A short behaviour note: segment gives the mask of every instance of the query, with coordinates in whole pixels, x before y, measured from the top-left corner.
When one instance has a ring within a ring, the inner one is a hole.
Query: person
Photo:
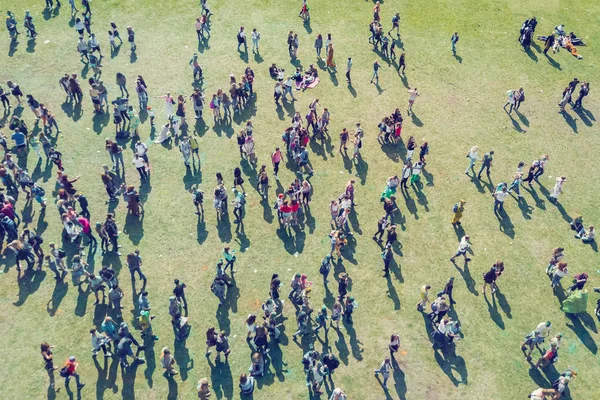
[[[58,369],[58,367],[54,366],[53,359],[53,354],[52,349],[57,347],[51,345],[46,342],[42,342],[40,346],[41,354],[44,362],[44,366],[50,378],[50,385],[53,390],[55,386],[54,375],[54,371]]]
[[[509,114],[512,112],[513,108],[516,108],[515,105],[516,91],[511,89],[507,91],[508,102],[507,100],[507,102],[503,107],[506,112],[506,106],[510,105],[510,107],[508,113]]]
[[[528,396],[532,400],[545,400],[550,399],[552,400],[557,398],[557,393],[555,389],[551,389],[539,388],[535,390]]]
[[[484,283],[482,289],[483,294],[485,295],[487,286],[490,285],[492,289],[492,295],[496,292],[498,288],[496,282],[497,280],[504,270],[504,265],[502,261],[498,260],[492,266],[488,272],[483,274]]]
[[[420,95],[416,87],[415,88],[408,90],[409,96],[408,106],[407,113],[409,116],[412,112],[412,107],[417,97]]]
[[[351,84],[351,71],[353,63],[351,57],[348,57],[346,74],[347,82],[350,86]]]
[[[392,246],[391,244],[386,244],[385,248],[381,254],[381,256],[384,262],[384,266],[383,270],[384,274],[383,277],[388,277],[389,275],[389,268],[391,263],[394,259],[393,255]]]
[[[388,348],[390,352],[390,358],[394,358],[394,354],[398,352],[399,351],[400,343],[400,339],[398,334],[394,333],[390,336],[390,340],[388,344]]]
[[[558,357],[558,347],[555,345],[551,345],[551,346],[538,360],[534,366],[535,369],[537,369],[541,366],[545,368],[548,364],[557,362]]]
[[[551,287],[555,290],[558,286],[560,284],[560,280],[565,276],[568,274],[568,270],[567,265],[569,265],[565,262],[561,261],[558,264],[553,267],[552,274],[552,278]]]
[[[499,213],[503,211],[503,207],[504,203],[505,200],[508,195],[508,193],[506,185],[503,185],[501,191],[497,191],[493,194],[494,200],[494,211],[495,213]]]
[[[259,41],[261,37],[260,33],[258,32],[256,28],[254,28],[251,34],[252,44],[252,52],[258,54],[259,52]]]
[[[102,334],[97,331],[95,327],[90,330],[91,343],[92,345],[92,356],[95,357],[101,348],[104,354],[104,357],[112,357],[112,354],[107,350],[106,346],[110,340],[103,332]]]
[[[346,394],[345,394],[341,388],[335,388],[333,391],[331,396],[329,400],[346,400],[347,398]]]
[[[238,53],[240,50],[240,46],[244,44],[244,52],[247,53],[247,49],[246,34],[243,26],[241,26],[237,34],[237,44],[238,42],[237,49]]]
[[[465,207],[466,201],[464,200],[460,200],[458,204],[457,202],[453,207],[452,211],[454,214],[452,221],[451,219],[451,224],[454,225],[461,225],[460,219],[462,218]]]
[[[128,38],[128,42],[129,42],[131,47],[130,48],[132,53],[136,51],[137,47],[136,43],[135,42],[135,33],[134,29],[130,26],[128,26],[127,29]]]
[[[166,370],[166,374],[171,376],[176,375],[178,374],[178,370],[177,372],[173,367],[174,366],[176,361],[175,358],[167,347],[164,347],[161,353],[160,360],[162,368]]]
[[[470,246],[470,236],[466,235],[462,237],[458,247],[457,253],[453,256],[449,260],[454,263],[454,259],[459,256],[463,256],[466,263],[467,262],[471,261],[471,259],[467,257],[466,252],[467,254],[467,251]]]
[[[375,83],[375,85],[379,85],[379,81],[378,72],[380,68],[380,66],[377,60],[375,60],[373,64],[373,73],[370,83]]]
[[[558,197],[562,192],[562,188],[566,179],[565,175],[561,177],[557,177],[555,185],[550,194],[550,200],[554,202],[558,202]]]
[[[518,109],[519,110],[521,103],[525,101],[525,95],[524,90],[521,86],[515,93],[515,103],[514,110],[518,113],[519,113]]]
[[[198,383],[197,387],[198,397],[201,400],[209,400],[209,399],[212,394],[211,390],[210,389],[210,385],[207,378],[202,378]]]
[[[575,108],[582,108],[582,102],[583,98],[589,94],[589,83],[585,81],[583,81],[581,86],[580,89],[578,97],[575,102],[574,107]]]
[[[458,32],[456,32],[452,35],[451,40],[452,52],[455,56],[456,52],[456,45],[459,40],[459,37]]]
[[[65,385],[68,389],[70,379],[73,377],[75,378],[78,390],[82,389],[86,384],[80,382],[80,376],[77,371],[79,364],[76,360],[75,356],[70,356],[65,363],[64,367],[60,371],[60,375],[65,378]]]
[[[489,178],[490,173],[490,169],[492,165],[493,158],[494,152],[495,151],[491,150],[487,153],[485,153],[483,158],[481,167],[477,175],[477,179],[481,180],[481,174],[484,170],[485,169],[487,175]]]
[[[330,42],[327,48],[327,54],[326,67],[329,68],[335,69],[336,65],[333,60],[334,58],[334,50],[332,42],[331,44]]]
[[[239,382],[240,393],[244,395],[250,395],[253,393],[254,387],[254,378],[255,377],[251,376],[248,377],[246,373],[242,373],[240,377]]]
[[[380,366],[379,369],[374,370],[375,375],[379,381],[379,376],[377,375],[381,374],[383,378],[382,386],[386,389],[387,389],[387,382],[389,378],[390,374],[390,372],[393,368],[392,366],[390,357],[386,357]]]

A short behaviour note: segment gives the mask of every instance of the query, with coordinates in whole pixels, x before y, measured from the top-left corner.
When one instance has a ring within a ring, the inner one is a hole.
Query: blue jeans
[[[287,98],[287,94],[289,94],[291,96],[292,100],[295,100],[294,95],[293,97],[292,87],[285,86],[284,98]]]
[[[74,373],[65,377],[65,386],[68,386],[70,381],[71,377],[75,377],[76,383],[79,387],[80,385],[80,376],[78,373],[74,372]]]
[[[372,83],[374,79],[375,80],[378,82],[378,72],[376,71],[374,71],[371,79],[371,81]]]
[[[254,52],[255,48],[258,52],[258,40],[256,39],[252,39],[252,49]]]
[[[518,182],[513,182],[509,188],[508,190],[509,192],[513,190],[520,196],[520,186]]]
[[[552,286],[554,287],[558,286],[560,281],[562,278],[562,276],[560,276],[555,273],[552,277]]]

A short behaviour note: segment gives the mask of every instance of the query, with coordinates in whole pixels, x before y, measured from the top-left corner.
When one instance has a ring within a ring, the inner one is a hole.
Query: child
[[[150,122],[151,126],[155,126],[154,125],[155,114],[154,111],[151,106],[148,106],[147,108],[147,112],[150,119]]]
[[[203,198],[204,194],[197,186],[193,188],[192,192],[192,196],[193,202],[197,210],[195,215],[201,215],[201,213],[204,214],[203,205]]]
[[[111,45],[111,50],[115,50],[116,46],[115,45],[115,36],[113,31],[108,31],[109,39],[110,47]]]

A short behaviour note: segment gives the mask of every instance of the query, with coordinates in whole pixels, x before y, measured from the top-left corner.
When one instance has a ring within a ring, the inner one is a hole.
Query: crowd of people
[[[152,328],[155,308],[151,308],[141,253],[136,249],[125,256],[137,302],[135,306],[136,327],[132,333],[122,315],[124,293],[118,272],[105,264],[96,274],[84,259],[86,252],[94,254],[100,241],[101,253],[122,256],[115,213],[109,211],[102,221],[92,223],[87,196],[75,187],[80,177],[70,177],[62,163],[63,154],[56,149],[60,131],[56,115],[13,80],[6,83],[8,91],[0,87],[0,97],[5,113],[28,106],[41,129],[30,129],[19,111],[10,117],[9,136],[0,133],[0,144],[5,150],[0,175],[4,190],[0,192],[0,235],[14,254],[19,277],[23,269],[41,271],[44,265],[61,282],[71,273],[72,285],[95,295],[95,305],[108,303],[109,312],[100,325],[90,328],[91,356],[118,357],[122,370],[147,362],[142,355],[150,342],[159,341]],[[119,72],[114,79],[120,95],[110,102],[107,87],[101,76],[103,58],[100,41],[93,28],[90,0],[82,0],[81,18],[74,0],[69,0],[77,38],[76,48],[82,62],[94,71],[87,83],[95,114],[112,113],[116,139],[106,139],[105,148],[113,165],[102,165],[101,180],[108,196],[106,205],[122,196],[131,217],[144,218],[144,200],[139,188],[125,181],[124,150],[119,140],[134,140],[132,162],[140,176],[140,186],[151,179],[148,145],[140,139],[140,112],[147,112],[153,127],[156,117],[149,103],[148,85],[141,74],[134,80],[139,112],[130,102],[126,76]],[[332,350],[317,352],[312,344],[331,329],[352,329],[353,317],[359,302],[350,293],[352,280],[348,271],[334,273],[338,294],[331,309],[312,300],[313,283],[303,271],[292,274],[288,297],[294,308],[296,329],[291,338],[306,350],[301,360],[309,389],[314,396],[322,394],[324,384],[333,400],[345,400],[344,390],[335,387],[332,376],[341,363]],[[272,202],[280,228],[291,235],[310,217],[313,188],[309,180],[315,172],[309,158],[309,142],[331,142],[329,110],[315,97],[304,116],[296,110],[281,137],[286,149],[277,148],[270,154],[273,178],[279,182],[280,164],[286,160],[297,176]],[[380,245],[384,277],[390,280],[390,268],[399,242],[396,224],[399,209],[396,192],[422,191],[421,174],[425,174],[430,147],[426,139],[419,144],[413,135],[402,141],[403,117],[399,107],[379,122],[377,140],[381,145],[396,147],[403,156],[401,173],[388,177],[380,198],[383,210],[372,239]],[[277,346],[285,318],[280,292],[285,285],[278,273],[273,273],[260,315],[250,314],[245,321],[251,361],[248,371],[239,375],[239,392],[250,395],[269,366],[271,346]],[[195,119],[202,119],[206,99],[202,84],[205,75],[197,53],[188,61],[193,73],[194,91],[190,96],[167,94],[153,97],[164,101],[165,114],[155,144],[175,139],[187,169],[201,169],[197,135],[189,132],[186,105],[191,102]],[[49,243],[30,229],[21,227],[21,219],[15,208],[19,198],[29,206],[34,198],[44,214],[48,205],[45,189],[17,161],[31,150],[56,167],[56,205],[63,228],[64,244]],[[435,351],[453,350],[464,335],[453,304],[454,277],[450,277],[433,299],[431,284],[422,285],[416,310],[426,314],[428,336]],[[331,250],[324,255],[319,270],[326,291],[333,265],[346,258],[345,248],[355,241],[351,221],[356,215],[356,182],[352,178],[329,205],[331,231],[328,235]],[[230,75],[229,90],[217,89],[208,102],[215,125],[231,125],[236,115],[253,106],[255,73],[249,65],[240,76]],[[559,282],[569,274],[563,248],[554,249],[546,269],[553,292],[564,291],[563,311],[573,316],[586,310],[588,273],[573,274],[573,284],[565,292]],[[527,191],[545,173],[550,157],[545,153],[533,161],[525,173],[526,162],[520,162],[511,178],[497,184],[492,192],[494,213],[501,218],[509,195],[522,202],[521,188]],[[247,195],[242,170],[237,166],[232,173],[232,202],[223,174],[218,171],[212,200],[218,224],[228,218],[230,205],[236,226],[243,229]],[[375,2],[369,40],[382,59],[397,62],[396,72],[405,74],[405,53],[395,54],[400,45],[400,13],[393,14],[388,32],[381,24],[381,3]],[[557,362],[563,334],[550,335],[551,322],[547,320],[526,335],[520,347],[534,370]],[[319,84],[318,70],[312,63],[305,72],[298,66],[292,75],[273,63],[268,72],[275,81],[274,103],[295,101],[294,91],[306,90]],[[267,164],[260,164],[255,149],[255,127],[249,118],[236,137],[241,159],[257,172],[256,192],[269,203],[270,181]],[[185,341],[191,333],[184,283],[175,278],[171,298],[165,300],[176,340]],[[219,307],[227,307],[227,292],[237,285],[235,278],[236,251],[225,245],[209,290],[219,299]],[[62,367],[54,366],[54,345],[45,342],[39,347],[54,390],[56,369],[67,387],[73,377],[79,390],[84,387],[78,372],[80,357],[69,356]],[[365,135],[360,121],[353,128],[340,130],[338,152],[359,164]],[[574,45],[584,45],[573,33],[567,35],[560,24],[551,35],[537,38],[545,43],[544,55],[552,47],[554,54],[562,47],[581,60]],[[475,167],[480,159],[478,146],[473,146],[466,155],[470,163],[464,173],[479,181],[490,177],[495,154],[492,149],[483,155],[477,174]],[[206,332],[206,358],[215,350],[216,360],[227,359],[232,350],[227,333],[210,326]],[[399,367],[396,359],[401,343],[399,334],[392,333],[388,345],[389,353],[374,373],[386,390],[390,374]],[[578,374],[570,365],[550,387],[531,392],[531,399],[559,399]],[[560,113],[568,103],[579,109],[589,92],[589,83],[573,79],[562,93]],[[58,81],[66,96],[65,103],[81,104],[85,100],[77,73],[64,74]],[[499,259],[482,276],[484,298],[497,296],[498,282],[506,267]],[[332,35],[318,34],[314,46],[319,62],[324,47],[328,71],[336,68]],[[195,24],[198,41],[204,43],[211,38],[210,10],[206,0],[201,0],[202,11]],[[575,216],[570,224],[576,238],[587,244],[596,242],[594,225],[584,226],[582,216]],[[471,237],[464,233],[450,262],[457,266],[456,259],[470,263]],[[176,360],[168,347],[163,347],[159,361],[169,379],[178,374]],[[518,40],[524,47],[530,47],[537,24],[535,16],[522,24]],[[518,112],[526,92],[521,88],[507,91],[506,113]],[[204,218],[204,193],[198,185],[189,189],[197,216]],[[458,229],[468,201],[462,199],[453,206],[451,225]],[[123,43],[116,23],[111,21],[107,36],[112,50]],[[287,41],[290,60],[298,58],[299,35],[290,30]],[[8,10],[5,23],[12,41],[20,34],[15,14]],[[34,40],[39,34],[30,11],[25,11],[24,24],[26,35]],[[198,398],[207,399],[212,395],[209,379],[201,378],[197,385]],[[568,177],[559,175],[549,196],[556,203]],[[237,51],[247,53],[246,30],[242,25],[236,34]],[[408,91],[407,115],[411,115],[419,91],[414,87]],[[309,24],[311,16],[307,1],[303,0],[298,17]],[[252,52],[259,53],[260,32],[254,27],[251,33]],[[126,29],[131,54],[136,52],[135,32],[130,25]],[[379,61],[375,59],[370,83],[379,84]],[[351,86],[352,57],[348,57],[346,79]],[[61,8],[60,1],[46,0],[47,9]],[[450,40],[454,55],[459,37],[456,31]],[[531,363],[534,347],[542,354],[535,364]],[[572,95],[581,82],[578,98],[573,103]],[[600,319],[600,299],[595,313]],[[549,349],[540,348],[548,338]],[[142,284],[136,293],[137,280]]]

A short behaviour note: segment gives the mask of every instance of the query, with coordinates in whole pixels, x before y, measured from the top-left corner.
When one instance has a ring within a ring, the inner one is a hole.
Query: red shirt
[[[67,367],[67,371],[69,374],[73,374],[75,372],[76,364],[77,364],[76,362],[72,362],[69,360],[67,360],[65,364],[65,367]]]
[[[298,203],[292,203],[291,207],[290,208],[292,212],[297,212],[299,208],[300,204]]]
[[[285,213],[290,213],[292,209],[291,208],[289,205],[283,205],[279,208],[280,212]]]
[[[0,209],[0,213],[3,213],[4,215],[9,217],[10,219],[14,219],[15,217],[13,206],[13,205],[9,203],[3,205],[2,209]]]

